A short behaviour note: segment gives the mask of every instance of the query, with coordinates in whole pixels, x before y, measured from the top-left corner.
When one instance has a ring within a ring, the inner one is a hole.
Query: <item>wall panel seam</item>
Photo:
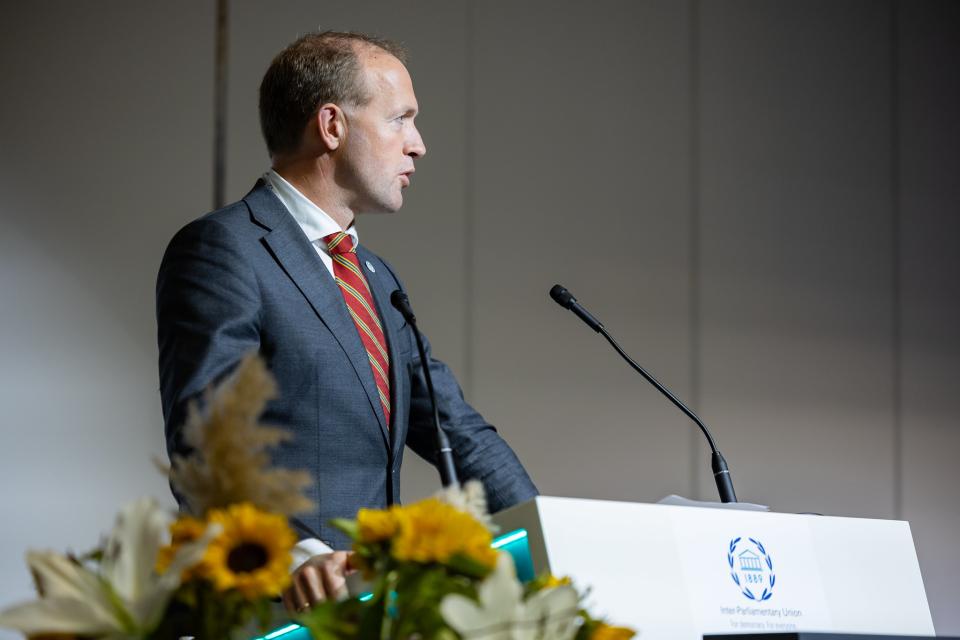
[[[689,6],[688,37],[689,49],[688,54],[689,76],[688,86],[689,96],[689,228],[688,232],[689,274],[689,315],[688,320],[689,342],[690,396],[695,412],[701,411],[701,316],[701,292],[700,269],[701,259],[700,214],[700,59],[699,0],[691,0]],[[690,495],[696,499],[700,493],[700,434],[696,429],[692,429],[689,436],[690,448]]]
[[[463,332],[463,354],[464,370],[462,382],[467,398],[472,396],[475,373],[474,347],[475,337],[476,280],[474,276],[475,266],[475,244],[477,240],[475,230],[475,186],[474,182],[475,166],[475,110],[473,102],[475,94],[474,49],[475,45],[474,4],[468,0],[464,4],[464,98],[464,187],[463,202],[464,212],[463,265],[464,269],[463,286],[464,321]]]
[[[218,209],[225,206],[226,152],[227,102],[227,83],[229,64],[228,40],[229,36],[229,0],[216,0],[217,19],[215,27],[214,104],[213,175],[213,209]]]
[[[900,0],[891,0],[890,21],[891,45],[890,66],[891,118],[891,146],[890,187],[892,228],[891,255],[892,300],[891,305],[892,357],[893,467],[893,506],[894,518],[901,519],[903,512],[903,450],[902,379],[902,316],[901,199],[900,80]]]

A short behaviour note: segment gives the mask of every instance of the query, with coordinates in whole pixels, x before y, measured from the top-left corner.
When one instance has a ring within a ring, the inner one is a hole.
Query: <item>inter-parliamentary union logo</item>
[[[747,538],[745,543],[741,536],[730,540],[727,557],[731,577],[744,596],[750,600],[761,602],[769,600],[772,596],[776,580],[772,558],[760,541],[754,538]]]

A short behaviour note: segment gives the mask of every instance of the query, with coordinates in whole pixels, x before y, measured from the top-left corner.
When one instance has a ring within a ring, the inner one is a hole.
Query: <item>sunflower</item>
[[[396,514],[396,507],[388,510],[380,510],[361,508],[357,515],[357,524],[359,541],[366,544],[384,541],[393,537],[397,532],[399,524]]]
[[[249,503],[240,503],[221,510],[212,510],[209,515],[210,522],[220,524],[223,532],[209,544],[202,566],[205,575],[220,592],[235,589],[248,599],[279,595],[290,582],[291,549],[296,542],[296,537],[290,528],[285,517],[261,511]]]
[[[547,574],[544,580],[543,589],[553,588],[558,586],[571,585],[571,580],[568,576],[558,577],[552,574]]]
[[[178,550],[184,545],[194,542],[202,536],[206,529],[206,523],[189,515],[184,515],[171,523],[169,529],[171,537],[171,543],[160,548],[158,554],[155,566],[157,573],[161,574],[166,572]],[[191,568],[184,571],[182,579],[185,581],[191,578],[195,570]]]
[[[497,561],[497,552],[491,549],[491,532],[474,517],[435,498],[430,498],[405,507],[395,507],[391,509],[398,526],[392,544],[392,554],[397,560],[424,563],[436,562],[445,563],[456,555],[462,555],[487,568],[493,568]]]
[[[629,640],[637,634],[630,628],[609,625],[603,622],[599,622],[594,628],[590,636],[590,640]]]

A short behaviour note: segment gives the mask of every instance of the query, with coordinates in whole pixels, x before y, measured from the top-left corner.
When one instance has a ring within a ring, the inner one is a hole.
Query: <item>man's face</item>
[[[354,213],[375,212],[395,212],[403,206],[402,189],[408,187],[414,171],[414,160],[425,154],[426,149],[414,122],[418,107],[409,73],[400,61],[383,51],[369,49],[359,52],[367,89],[372,98],[369,103],[361,107],[345,107],[347,131],[335,178],[345,192],[347,200],[346,204]]]

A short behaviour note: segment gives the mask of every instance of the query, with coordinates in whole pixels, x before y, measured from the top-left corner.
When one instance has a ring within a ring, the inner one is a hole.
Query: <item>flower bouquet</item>
[[[192,405],[182,434],[193,453],[188,457],[173,456],[170,468],[164,468],[185,512],[172,515],[150,499],[141,499],[120,510],[112,531],[96,550],[81,556],[45,551],[26,554],[39,598],[0,612],[0,626],[18,630],[34,640],[172,640],[183,637],[211,640],[251,637],[253,624],[264,632],[273,622],[279,596],[290,584],[291,551],[297,540],[286,518],[314,507],[302,492],[312,482],[308,473],[272,467],[268,449],[290,436],[285,430],[257,422],[267,402],[277,394],[275,382],[258,356],[247,356],[228,379],[205,395],[204,412]],[[590,617],[570,580],[544,576],[522,585],[509,555],[492,549],[492,528],[481,484],[473,482],[416,503],[382,510],[361,509],[354,520],[333,521],[353,540],[353,561],[370,585],[364,595],[319,603],[295,619],[318,640],[370,639],[627,640],[635,633]]]
[[[336,640],[374,638],[388,639],[581,640],[627,640],[635,634],[631,629],[611,626],[590,616],[582,604],[583,597],[568,579],[544,575],[524,585],[518,579],[511,555],[492,549],[492,530],[481,483],[470,482],[462,489],[446,489],[434,497],[406,506],[394,506],[386,510],[361,509],[355,520],[338,520],[333,523],[353,538],[353,564],[359,567],[370,584],[366,596],[317,605],[299,619],[317,640]]]
[[[81,556],[45,551],[26,554],[39,599],[0,611],[0,626],[19,630],[32,639],[175,639],[182,636],[216,640],[249,636],[245,629],[253,622],[266,629],[271,623],[272,603],[290,583],[291,550],[297,540],[285,516],[313,508],[301,490],[310,483],[309,474],[271,467],[267,449],[290,436],[284,430],[258,423],[258,417],[276,393],[275,382],[260,359],[249,355],[226,381],[206,394],[204,413],[192,405],[184,430],[184,439],[194,452],[190,457],[173,456],[171,468],[165,468],[173,487],[182,497],[186,512],[175,516],[150,499],[140,499],[119,511],[113,530],[96,550]]]

